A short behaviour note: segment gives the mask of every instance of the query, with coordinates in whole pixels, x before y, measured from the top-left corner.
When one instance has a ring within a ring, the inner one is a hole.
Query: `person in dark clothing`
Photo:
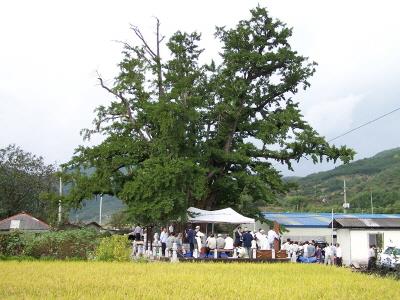
[[[187,240],[190,246],[190,252],[193,253],[194,249],[195,236],[195,232],[190,226],[186,233],[187,237]]]
[[[368,252],[368,265],[367,270],[369,270],[373,269],[376,265],[376,256],[375,245],[370,245],[370,248]]]
[[[143,231],[142,227],[141,227],[138,225],[137,225],[134,230],[135,241],[141,241],[141,239],[143,235]]]
[[[241,227],[238,227],[236,231],[235,232],[235,236],[234,245],[235,247],[239,247],[242,246],[242,231]]]
[[[251,249],[253,237],[251,233],[247,230],[245,228],[245,231],[243,235],[243,247],[245,248],[249,258],[252,258],[252,249]]]

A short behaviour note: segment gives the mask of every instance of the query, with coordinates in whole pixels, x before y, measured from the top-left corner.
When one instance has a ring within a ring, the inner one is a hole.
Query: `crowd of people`
[[[177,253],[181,256],[198,257],[215,257],[215,253],[218,253],[218,257],[228,257],[235,256],[245,258],[253,258],[254,250],[269,250],[274,249],[274,245],[277,240],[280,244],[280,237],[278,233],[272,229],[267,232],[262,229],[254,232],[245,227],[237,227],[234,231],[232,238],[229,234],[217,233],[219,234],[211,233],[208,236],[202,232],[200,226],[190,226],[183,232],[176,232],[173,224],[166,227],[161,227],[160,233],[155,232],[153,238],[153,244],[161,246],[161,252],[163,256],[169,256],[166,250],[171,251],[175,245]],[[294,241],[288,239],[282,244],[281,249],[286,251],[289,259],[293,262],[316,263],[323,263],[329,265],[333,265],[342,266],[342,250],[339,244],[330,244],[313,241],[315,240],[302,242]],[[138,224],[129,235],[136,241],[142,241],[146,233]]]
[[[319,263],[323,263],[329,265],[333,265],[342,266],[342,251],[341,247],[338,243],[334,244],[330,244],[322,242],[319,243],[313,240],[309,241],[302,242],[292,241],[288,238],[287,241],[282,245],[282,249],[287,251],[289,257],[292,262]]]
[[[246,228],[238,227],[234,230],[233,239],[229,234],[217,233],[219,234],[211,233],[208,236],[200,230],[200,225],[193,228],[190,226],[182,233],[175,233],[173,225],[161,228],[160,234],[154,233],[154,241],[159,241],[161,245],[162,256],[166,256],[166,249],[172,249],[173,244],[176,243],[178,253],[182,255],[200,257],[214,257],[216,251],[218,253],[218,257],[222,257],[236,255],[239,257],[253,258],[253,249],[268,250],[272,249],[275,240],[279,240],[279,235],[272,229],[267,232],[261,229],[257,232],[253,232]],[[189,245],[186,250],[184,243]]]
[[[228,252],[234,249],[233,240],[229,235],[225,234],[218,234],[216,235],[212,233],[207,237],[200,229],[200,226],[196,226],[195,229],[189,227],[185,230],[184,234],[180,233],[175,237],[176,234],[172,231],[167,229],[166,227],[161,229],[160,239],[162,250],[162,254],[165,255],[165,249],[171,249],[174,242],[176,243],[177,247],[178,254],[189,256],[193,256],[197,252],[199,257],[204,256],[204,257],[209,255],[217,249],[224,249]],[[183,248],[183,240],[189,245],[188,249]],[[155,241],[157,237],[155,234]]]

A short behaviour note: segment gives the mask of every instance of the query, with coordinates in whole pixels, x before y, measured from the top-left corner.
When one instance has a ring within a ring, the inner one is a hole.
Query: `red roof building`
[[[33,232],[40,232],[47,231],[51,228],[48,224],[34,217],[27,213],[23,212],[7,218],[0,221],[0,232],[8,232],[14,230],[26,231]]]

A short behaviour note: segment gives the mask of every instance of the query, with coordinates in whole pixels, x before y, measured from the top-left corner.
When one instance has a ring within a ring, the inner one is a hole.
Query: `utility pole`
[[[344,201],[343,205],[344,213],[347,213],[347,210],[350,206],[348,202],[347,204],[346,189],[346,182],[344,178],[343,193],[344,197]]]
[[[103,194],[100,194],[100,199],[99,214],[99,225],[103,224],[102,223],[102,208]]]
[[[62,182],[62,178],[60,174],[59,181],[59,195],[60,199],[59,197],[58,214],[58,224],[61,224],[62,216],[62,209],[61,200],[63,192]],[[62,172],[62,170],[60,167],[60,172]]]
[[[370,195],[371,209],[372,214],[374,214],[373,201],[372,190],[370,190]]]

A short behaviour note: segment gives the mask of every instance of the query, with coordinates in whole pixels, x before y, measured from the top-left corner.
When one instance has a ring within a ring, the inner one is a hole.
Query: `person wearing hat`
[[[199,253],[201,253],[201,250],[204,244],[205,235],[200,230],[200,226],[196,226],[195,231],[195,240],[196,240]]]
[[[222,235],[223,234],[218,234],[216,242],[217,249],[224,249],[225,247],[225,240]]]

